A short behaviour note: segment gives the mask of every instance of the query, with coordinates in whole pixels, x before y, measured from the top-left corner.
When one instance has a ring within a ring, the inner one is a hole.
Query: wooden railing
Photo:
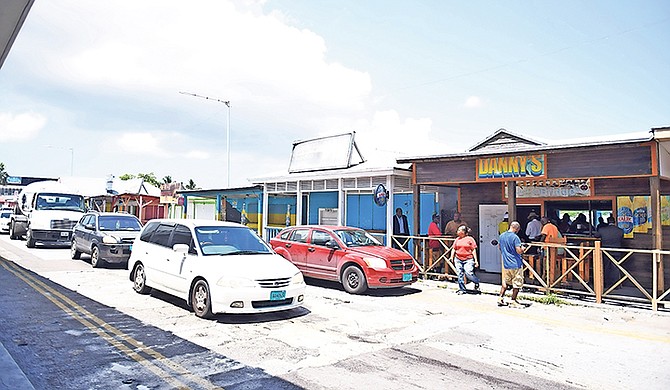
[[[579,243],[531,243],[523,256],[526,278],[524,287],[551,293],[573,294],[593,297],[598,304],[604,300],[649,303],[654,311],[660,304],[670,308],[670,289],[665,287],[664,278],[660,272],[663,256],[670,256],[670,251],[657,250],[602,248],[598,239]],[[454,238],[445,237],[402,236],[391,236],[391,241],[414,258],[420,273],[424,278],[435,277],[450,279],[456,279],[455,265],[450,260]],[[620,276],[605,286],[604,269],[611,266]],[[429,240],[438,240],[440,252],[434,256],[428,245]],[[636,266],[632,267],[632,259],[635,259]]]

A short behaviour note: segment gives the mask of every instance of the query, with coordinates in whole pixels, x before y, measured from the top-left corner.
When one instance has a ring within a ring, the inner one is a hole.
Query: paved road
[[[527,309],[519,310],[497,307],[491,294],[458,296],[452,283],[421,281],[411,288],[377,291],[353,297],[331,283],[313,283],[308,286],[306,306],[298,310],[263,316],[218,316],[212,321],[199,320],[185,307],[185,303],[160,293],[144,296],[133,293],[126,269],[93,269],[84,261],[69,260],[67,249],[26,249],[23,243],[0,236],[0,255],[62,286],[87,298],[86,306],[99,304],[112,314],[99,316],[106,322],[123,317],[139,330],[129,335],[152,345],[155,332],[168,332],[175,339],[163,338],[176,345],[175,360],[195,376],[227,388],[252,388],[268,378],[284,385],[315,389],[339,389],[382,388],[393,389],[480,388],[513,388],[664,389],[670,387],[668,348],[670,344],[670,314],[608,306],[548,306],[537,303]],[[211,364],[213,360],[232,363],[251,375],[251,380],[242,383],[224,379],[231,376],[230,366]],[[191,352],[181,353],[182,345],[208,356],[204,365],[190,361]],[[11,352],[17,348],[13,337],[6,348]],[[110,358],[103,366],[110,370],[116,362]],[[485,291],[493,292],[497,287],[483,285]],[[119,361],[129,360],[116,350]],[[88,329],[86,335],[95,338],[95,331]],[[117,374],[117,383],[126,377]],[[6,287],[3,282],[0,288],[4,295]],[[0,330],[8,332],[1,321]],[[18,357],[19,366],[27,365]],[[115,351],[108,346],[107,354]]]

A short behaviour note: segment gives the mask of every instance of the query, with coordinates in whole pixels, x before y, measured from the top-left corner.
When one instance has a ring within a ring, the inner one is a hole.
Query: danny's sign
[[[528,155],[506,156],[482,158],[477,160],[477,180],[482,181],[493,180],[497,181],[502,180],[514,180],[520,178],[546,178],[546,156],[543,154],[532,154]]]

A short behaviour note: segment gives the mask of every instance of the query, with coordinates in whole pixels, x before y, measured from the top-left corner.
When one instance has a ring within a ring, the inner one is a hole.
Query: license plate
[[[404,273],[402,277],[402,281],[404,282],[413,280],[412,279],[412,274],[410,273]]]
[[[286,291],[284,290],[281,290],[277,291],[271,291],[270,296],[270,300],[274,301],[277,300],[284,300],[286,297]]]
[[[61,232],[60,235],[62,237],[69,237],[69,232]]]

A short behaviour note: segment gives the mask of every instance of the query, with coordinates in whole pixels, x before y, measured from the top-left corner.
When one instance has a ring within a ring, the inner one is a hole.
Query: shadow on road
[[[404,287],[397,287],[387,288],[369,289],[361,295],[365,296],[386,297],[391,297],[411,295],[421,292],[422,290],[409,286]],[[320,287],[342,291],[345,291],[342,285],[337,282],[305,277],[305,281],[308,285],[313,286]]]

